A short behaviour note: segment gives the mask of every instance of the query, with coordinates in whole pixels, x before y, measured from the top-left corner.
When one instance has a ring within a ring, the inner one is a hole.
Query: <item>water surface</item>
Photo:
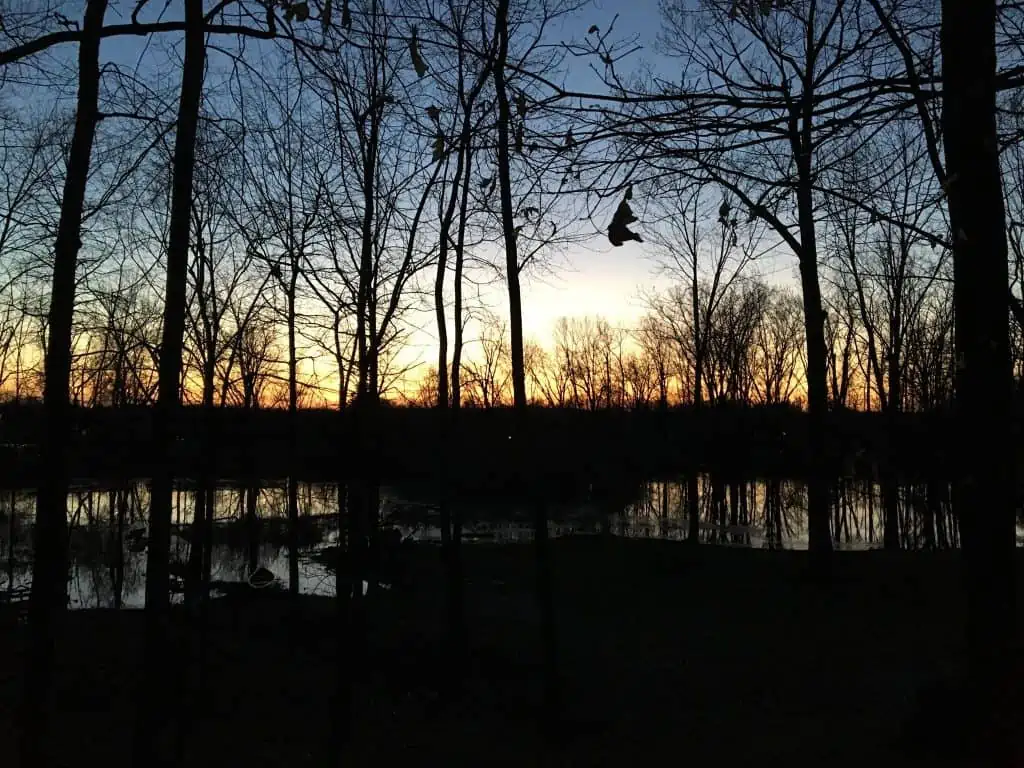
[[[143,608],[146,552],[132,541],[144,538],[149,497],[146,481],[112,486],[86,482],[75,485],[68,497],[71,559],[68,589],[72,608]],[[800,481],[772,479],[727,483],[705,475],[698,478],[701,540],[714,544],[743,547],[801,549],[807,547],[806,488]],[[215,525],[211,563],[212,582],[243,582],[256,566],[267,568],[286,586],[289,580],[286,485],[282,482],[265,482],[250,488],[223,481],[213,491]],[[688,533],[686,482],[682,480],[643,483],[627,498],[602,498],[591,492],[573,501],[548,501],[549,532],[552,537],[606,535],[684,540]],[[299,483],[298,492],[300,521],[298,538],[299,591],[305,594],[334,595],[334,576],[315,555],[339,543],[338,487],[328,483]],[[0,596],[9,600],[23,596],[30,583],[35,492],[27,488],[4,491],[0,497],[0,547],[3,563]],[[907,548],[943,548],[957,546],[957,528],[950,509],[948,484],[899,488],[899,530],[901,545]],[[882,495],[876,483],[843,478],[833,488],[832,531],[837,549],[866,549],[879,546],[882,538]],[[531,540],[533,510],[495,497],[460,502],[465,541],[511,543]],[[381,525],[398,528],[406,539],[440,543],[439,512],[433,500],[385,486],[379,495]],[[171,548],[172,570],[182,572],[189,556],[189,535],[199,491],[185,480],[175,490]]]

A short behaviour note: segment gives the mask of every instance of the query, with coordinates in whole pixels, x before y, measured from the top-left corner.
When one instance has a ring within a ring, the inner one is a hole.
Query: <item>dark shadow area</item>
[[[565,690],[559,748],[543,747],[544,758],[565,765],[655,764],[674,754],[705,764],[906,764],[908,743],[928,765],[957,765],[954,699],[928,681],[954,676],[962,634],[963,597],[957,552],[837,554],[833,585],[826,591],[806,578],[806,554],[762,552],[715,547],[695,549],[671,542],[578,536],[553,542]],[[366,601],[368,635],[365,660],[355,671],[358,700],[347,764],[368,765],[413,759],[429,764],[533,765],[543,752],[533,714],[541,693],[536,668],[536,611],[530,587],[533,565],[529,546],[480,544],[466,549],[466,606],[471,650],[465,661],[465,696],[456,705],[440,703],[444,584],[438,549],[421,543],[402,549],[406,579]],[[328,765],[329,706],[336,642],[331,632],[332,600],[304,596],[296,614],[283,591],[238,589],[211,604],[207,630],[207,716],[200,722],[187,723],[187,690],[169,691],[172,701],[181,702],[175,727],[188,730],[183,757],[189,765]],[[59,764],[127,765],[132,703],[131,684],[141,641],[142,612],[78,611],[70,613],[59,646],[55,726],[63,735],[50,746]],[[4,631],[0,679],[6,698],[17,678],[24,628]],[[166,662],[175,670],[187,667],[188,623],[178,614],[172,622],[176,654]],[[0,739],[10,744],[13,725],[7,712],[0,723]],[[934,743],[943,746],[925,755],[918,747]]]

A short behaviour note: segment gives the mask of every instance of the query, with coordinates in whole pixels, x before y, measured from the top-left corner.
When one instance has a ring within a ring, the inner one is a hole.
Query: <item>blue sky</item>
[[[561,274],[528,280],[524,297],[524,321],[526,333],[545,338],[554,320],[563,315],[601,314],[614,322],[631,325],[644,309],[638,294],[641,287],[648,288],[655,284],[650,249],[643,244],[629,243],[619,248],[611,247],[605,238],[598,237],[589,249],[577,248],[567,253]],[[597,0],[574,21],[566,20],[563,34],[582,36],[593,23],[606,31],[615,19],[614,34],[616,39],[635,39],[645,50],[634,55],[625,65],[632,66],[641,59],[657,64],[656,43],[661,27],[658,0]],[[587,68],[588,61],[570,62],[569,88],[589,91],[601,87],[596,78]]]
[[[600,314],[617,324],[632,328],[645,309],[640,292],[668,286],[668,280],[658,276],[654,251],[649,244],[628,243],[618,248],[612,247],[602,235],[584,248],[576,248],[567,254],[557,275],[528,280],[524,293],[524,322],[526,333],[545,340],[554,321],[562,315]],[[618,65],[625,74],[642,62],[655,71],[671,72],[678,63],[658,54],[658,38],[663,29],[658,0],[598,0],[588,10],[581,12],[576,23],[567,21],[564,35],[574,32],[581,36],[592,23],[605,30],[615,18],[614,36],[618,41],[632,40],[644,48]],[[760,272],[769,283],[790,283],[795,275],[795,259],[782,252],[758,265]],[[595,77],[583,63],[569,74],[568,86],[587,91],[601,88]],[[643,233],[643,220],[635,228]],[[603,229],[605,222],[595,222]]]
[[[615,324],[632,327],[645,310],[640,292],[666,286],[667,280],[656,277],[653,249],[647,244],[629,243],[619,248],[612,248],[602,235],[582,247],[575,247],[558,258],[552,270],[527,276],[524,282],[524,329],[527,336],[546,344],[554,322],[561,316],[602,315]],[[679,66],[657,55],[657,44],[662,25],[657,0],[598,0],[574,18],[567,18],[554,35],[559,39],[584,36],[588,27],[594,23],[605,31],[616,15],[615,38],[619,40],[633,39],[644,48],[619,66],[626,72],[644,61],[657,70],[669,71],[666,67]],[[143,55],[147,74],[157,71],[176,78],[178,69],[167,60],[177,55],[170,50],[177,36],[164,35],[155,41],[130,38],[112,39],[103,44],[104,56],[130,68]],[[600,85],[587,68],[589,61],[576,59],[569,62],[571,71],[567,85],[578,90],[596,90]],[[772,282],[790,281],[796,265],[785,256],[761,268]],[[416,335],[415,345],[426,360],[431,358],[432,335],[430,319],[426,318],[424,332]],[[505,314],[505,286],[498,285],[488,291],[487,300],[499,314]],[[164,18],[180,18],[180,0],[173,0]],[[121,21],[113,10],[107,22]],[[153,5],[158,11],[165,7],[161,0]],[[595,222],[601,230],[606,222]],[[642,220],[637,231],[643,231]]]
[[[649,287],[655,283],[649,249],[635,242],[614,249],[600,236],[589,247],[573,249],[557,260],[558,270],[528,276],[524,284],[524,321],[527,333],[545,341],[554,320],[563,315],[601,314],[613,321],[629,325],[643,310],[637,295],[641,287]],[[618,13],[614,30],[616,39],[635,39],[645,50],[632,56],[627,63],[630,67],[640,60],[656,62],[655,42],[661,28],[658,0],[599,0],[573,18],[566,18],[557,33],[559,39],[584,35],[592,23],[606,30]],[[178,35],[162,35],[156,42],[131,38],[116,38],[103,42],[103,55],[129,68],[143,55],[149,72],[167,61],[167,49]],[[570,61],[569,87],[590,90],[600,88],[584,60]],[[502,312],[503,286],[492,292],[495,309]],[[164,18],[180,18],[180,4],[173,1]],[[118,21],[113,11],[107,21]],[[161,1],[153,7],[163,9]]]

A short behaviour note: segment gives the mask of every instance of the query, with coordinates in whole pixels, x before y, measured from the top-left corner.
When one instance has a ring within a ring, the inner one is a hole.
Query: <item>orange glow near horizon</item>
[[[524,275],[522,288],[524,340],[551,351],[556,321],[562,318],[600,318],[616,328],[634,331],[647,311],[645,296],[671,286],[672,281],[656,273],[656,266],[645,246],[597,250],[577,249],[547,271]],[[398,402],[415,399],[428,375],[437,368],[437,342],[432,313],[425,312],[416,317],[422,327],[413,330],[406,345],[396,355],[392,367],[407,370],[388,398]],[[300,407],[338,407],[338,374],[333,358],[312,348],[300,350],[299,374],[301,394]],[[507,292],[504,282],[496,282],[473,291],[472,307],[484,307],[507,324]],[[287,385],[283,377],[285,364],[279,361],[260,401],[262,407],[280,407],[286,404]],[[479,358],[478,325],[471,323],[466,332],[463,360],[471,363]],[[787,263],[780,259],[759,276],[771,285],[787,285]],[[185,386],[185,403],[197,403],[201,398],[196,372],[190,368]],[[800,370],[794,400],[806,401],[806,380]],[[864,398],[855,394],[851,399],[856,407],[864,408]],[[853,382],[854,393],[864,391],[859,382]],[[13,388],[9,380],[3,389],[12,394]]]

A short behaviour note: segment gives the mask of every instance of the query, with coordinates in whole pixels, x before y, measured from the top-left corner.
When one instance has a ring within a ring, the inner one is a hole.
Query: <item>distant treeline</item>
[[[695,410],[688,408],[588,411],[573,409],[534,408],[531,412],[533,438],[531,476],[571,492],[606,477],[639,479],[683,473],[698,468],[745,475],[799,475],[807,464],[807,414],[795,407],[722,405]],[[279,410],[183,407],[179,416],[175,457],[180,475],[192,477],[204,470],[223,478],[278,477],[284,474],[290,444],[289,413]],[[837,474],[870,473],[882,462],[894,463],[903,474],[948,473],[953,434],[948,413],[901,413],[891,422],[883,413],[840,410],[829,413],[828,456]],[[82,477],[147,476],[154,458],[150,447],[151,412],[150,408],[76,408],[70,449],[74,474]],[[413,407],[381,407],[374,421],[372,445],[381,481],[408,480],[428,482],[438,474],[438,414],[432,409]],[[511,476],[513,411],[500,409],[463,409],[459,416],[450,478],[470,488],[517,487],[518,481]],[[343,480],[352,455],[348,414],[329,410],[300,410],[297,414],[296,449],[301,480]],[[35,448],[44,422],[38,404],[0,405],[0,443],[4,444],[2,479],[7,483],[31,484],[36,469]],[[209,461],[200,459],[205,440]]]

